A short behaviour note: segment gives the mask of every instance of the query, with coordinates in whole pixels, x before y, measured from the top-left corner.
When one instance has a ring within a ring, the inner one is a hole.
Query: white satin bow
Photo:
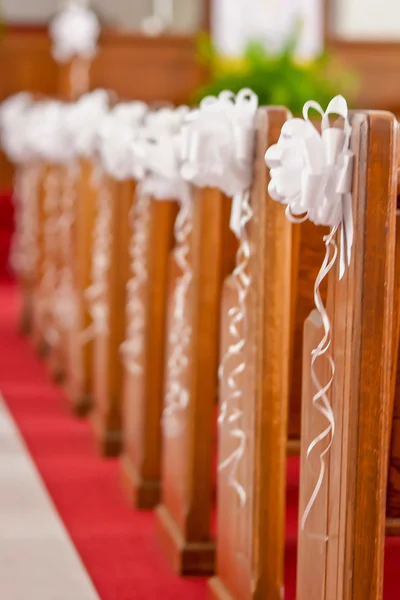
[[[98,137],[101,126],[110,109],[110,100],[109,93],[105,90],[99,89],[84,95],[76,102],[68,106],[65,119],[65,128],[69,137],[69,141],[74,149],[75,154],[87,158],[91,157],[97,148],[99,138]]]
[[[157,199],[174,198],[178,200],[187,193],[187,186],[183,185],[183,181],[180,172],[180,131],[185,118],[189,111],[188,107],[181,107],[177,109],[162,109],[148,115],[145,126],[139,132],[137,137],[132,146],[133,154],[133,176],[142,182],[142,188],[143,192]]]
[[[147,111],[146,105],[140,102],[133,102],[118,105],[107,115],[104,118],[100,126],[98,148],[101,162],[103,167],[107,173],[117,180],[123,180],[132,177],[133,151],[132,146],[134,142],[138,129],[141,125]]]
[[[291,119],[284,124],[277,144],[270,147],[266,152],[265,159],[270,169],[271,180],[268,189],[270,196],[275,200],[287,205],[286,213],[292,220],[301,222],[307,218],[316,224],[333,227],[341,225],[341,244],[340,279],[350,263],[353,238],[353,223],[351,189],[353,165],[353,154],[349,148],[351,129],[348,118],[347,101],[341,96],[336,96],[329,104],[325,113],[317,102],[310,101],[305,104],[303,111],[304,119]],[[321,116],[321,135],[311,122],[308,114],[310,109],[316,110]],[[339,128],[330,126],[329,117],[334,113],[343,118],[343,127]]]
[[[70,0],[62,11],[57,14],[50,24],[49,29],[50,34],[53,44],[52,53],[56,61],[61,63],[69,61],[75,56],[80,56],[84,58],[90,59],[95,56],[97,49],[97,44],[100,33],[100,25],[95,13],[86,6],[87,2]]]

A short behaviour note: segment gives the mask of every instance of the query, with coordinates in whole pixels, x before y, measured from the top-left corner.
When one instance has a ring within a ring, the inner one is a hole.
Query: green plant
[[[198,102],[206,95],[216,95],[226,89],[236,93],[243,88],[250,88],[257,94],[260,105],[285,105],[296,115],[300,114],[304,103],[310,99],[316,100],[324,107],[333,96],[340,93],[346,95],[350,102],[356,87],[356,77],[333,61],[327,52],[308,62],[301,62],[296,59],[296,49],[298,41],[299,27],[295,31],[288,39],[281,51],[276,54],[270,53],[262,42],[253,41],[248,44],[242,57],[234,59],[220,55],[207,35],[202,33],[198,40],[198,58],[207,69],[210,75],[209,82],[196,93],[194,100]]]

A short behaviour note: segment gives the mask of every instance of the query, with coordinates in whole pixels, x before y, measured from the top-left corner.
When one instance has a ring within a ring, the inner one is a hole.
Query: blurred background
[[[195,103],[204,95],[228,88],[237,91],[246,85],[257,92],[261,104],[285,104],[295,113],[299,112],[304,101],[312,97],[323,104],[332,94],[344,93],[353,107],[386,109],[400,114],[400,3],[395,0],[261,0],[93,0],[90,4],[100,18],[103,28],[99,53],[92,66],[90,79],[91,89],[100,86],[115,90],[120,98],[141,99],[148,102]],[[0,0],[0,100],[22,89],[51,96],[62,94],[62,74],[52,58],[47,29],[49,20],[63,5],[62,0]],[[2,157],[0,163],[0,189],[10,188],[11,171]]]

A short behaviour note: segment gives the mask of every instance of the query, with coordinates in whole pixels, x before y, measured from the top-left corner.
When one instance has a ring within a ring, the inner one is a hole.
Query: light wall
[[[130,29],[138,29],[143,18],[152,14],[153,0],[92,0],[90,4],[97,10],[107,23]],[[63,3],[61,0],[2,0],[3,12],[6,21],[16,23],[46,23]],[[203,0],[173,0],[175,17],[174,29],[184,31],[196,29],[201,21]]]
[[[333,31],[337,37],[348,40],[367,41],[400,41],[400,0],[331,0],[333,9],[332,20]]]

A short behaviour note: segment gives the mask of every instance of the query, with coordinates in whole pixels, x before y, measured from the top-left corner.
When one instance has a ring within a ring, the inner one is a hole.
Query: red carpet
[[[205,579],[181,579],[173,575],[159,548],[155,533],[153,514],[134,511],[127,505],[120,487],[120,475],[118,461],[100,459],[94,445],[89,424],[74,418],[69,414],[62,390],[51,383],[45,366],[34,354],[28,341],[17,334],[17,327],[19,312],[17,291],[14,285],[0,276],[0,388],[46,485],[96,587],[102,600],[203,600],[207,598]],[[286,600],[294,600],[295,584],[298,460],[290,459],[288,471],[288,495],[286,573]],[[400,539],[388,539],[385,569],[385,600],[399,599],[398,569],[400,564]],[[0,264],[0,274],[9,277],[9,271]],[[7,247],[5,234],[3,253]]]

